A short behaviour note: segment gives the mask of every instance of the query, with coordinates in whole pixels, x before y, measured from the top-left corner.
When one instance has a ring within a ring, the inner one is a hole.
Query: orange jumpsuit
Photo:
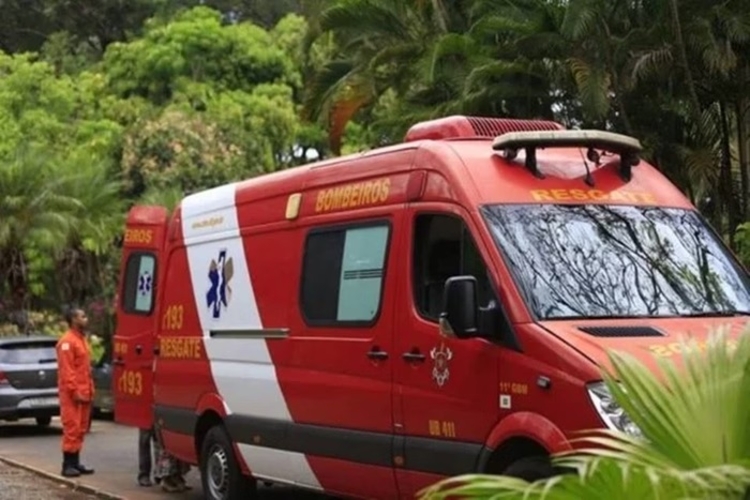
[[[61,419],[63,428],[62,449],[63,453],[79,453],[89,424],[94,388],[91,370],[91,359],[88,344],[83,334],[71,329],[66,332],[59,340],[56,347],[58,363],[58,383]]]

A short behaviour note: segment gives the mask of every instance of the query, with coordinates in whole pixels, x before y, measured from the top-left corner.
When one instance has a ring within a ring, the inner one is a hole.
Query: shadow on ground
[[[93,424],[91,433],[86,436],[82,458],[84,462],[96,469],[96,475],[83,478],[80,482],[123,497],[129,500],[199,500],[203,499],[198,471],[194,468],[187,475],[188,482],[194,490],[180,494],[167,494],[158,487],[144,488],[136,486],[138,437],[136,429],[118,425],[110,421],[96,419]],[[34,421],[0,422],[0,455],[52,474],[59,474],[61,460],[60,441],[62,432],[59,419],[54,419],[52,425],[47,428],[37,426]],[[331,497],[286,487],[273,486],[260,488],[258,500],[335,500]],[[83,499],[80,493],[68,492],[79,497],[65,497],[64,500]],[[6,499],[0,490],[0,500]],[[8,499],[19,500],[24,497]]]

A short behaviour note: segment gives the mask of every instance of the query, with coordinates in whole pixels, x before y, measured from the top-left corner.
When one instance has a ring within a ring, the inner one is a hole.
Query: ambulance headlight
[[[639,427],[628,417],[623,409],[615,400],[605,382],[597,382],[588,385],[587,389],[592,402],[604,424],[610,429],[622,432],[634,437],[643,437],[642,433]]]

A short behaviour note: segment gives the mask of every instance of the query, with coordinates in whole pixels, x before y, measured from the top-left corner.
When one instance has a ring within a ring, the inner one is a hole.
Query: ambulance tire
[[[48,427],[50,426],[52,421],[52,417],[50,416],[39,416],[41,417],[36,417],[36,423],[38,427]]]
[[[234,448],[224,426],[218,425],[211,428],[204,438],[200,456],[200,469],[204,498],[212,500],[248,500],[256,497],[257,493],[256,480],[243,475],[234,453]]]
[[[533,456],[520,459],[510,464],[503,473],[503,475],[522,479],[528,482],[533,482],[542,479],[546,479],[550,477],[555,476],[557,472],[551,463],[549,457],[543,456]]]

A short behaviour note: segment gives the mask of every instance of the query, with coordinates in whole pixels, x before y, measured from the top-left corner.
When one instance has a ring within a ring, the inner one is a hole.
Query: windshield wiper
[[[568,320],[603,320],[610,319],[614,320],[623,319],[634,319],[653,318],[657,318],[660,316],[636,315],[569,315],[565,316],[553,316],[540,319],[543,321]]]
[[[590,315],[586,316],[582,315],[556,316],[545,318],[541,318],[541,321],[570,320],[603,320],[610,319],[614,320],[627,319],[655,319],[678,318],[721,317],[727,317],[750,316],[750,311],[745,311],[731,310],[727,311],[699,312],[675,315]]]
[[[746,316],[750,316],[750,311],[741,311],[732,310],[728,311],[716,311],[704,312],[690,313],[677,316],[675,317],[692,317],[696,318],[703,317],[729,317]]]

